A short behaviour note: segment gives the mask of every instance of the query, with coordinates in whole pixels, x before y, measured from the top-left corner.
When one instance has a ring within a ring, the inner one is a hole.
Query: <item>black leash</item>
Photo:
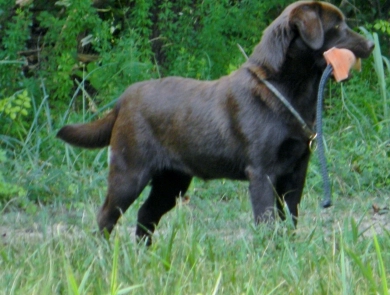
[[[324,198],[322,202],[322,207],[325,208],[332,206],[331,193],[331,189],[326,159],[325,155],[323,134],[322,125],[322,117],[323,97],[325,85],[329,77],[333,71],[333,67],[329,63],[322,75],[319,85],[318,92],[317,100],[316,119],[317,146],[318,150],[318,154],[320,165],[321,173],[323,181],[323,186]]]

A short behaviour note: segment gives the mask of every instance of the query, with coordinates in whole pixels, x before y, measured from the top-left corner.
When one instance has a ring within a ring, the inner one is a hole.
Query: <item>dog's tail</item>
[[[117,108],[112,110],[103,118],[90,123],[82,124],[77,124],[67,125],[61,128],[57,133],[57,137],[70,144],[76,146],[86,148],[101,148],[109,145],[112,131],[115,122],[117,117],[118,112]]]

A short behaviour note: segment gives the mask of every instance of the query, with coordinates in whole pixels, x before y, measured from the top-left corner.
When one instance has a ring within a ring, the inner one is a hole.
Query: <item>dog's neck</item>
[[[313,52],[307,49],[307,47],[298,39],[291,42],[289,49],[283,62],[279,68],[272,68],[267,66],[268,62],[261,59],[268,58],[268,54],[263,55],[260,51],[262,47],[258,46],[250,57],[248,61],[244,64],[244,68],[250,68],[260,80],[267,80],[284,96],[310,127],[314,125],[317,95],[319,83],[322,73],[322,67],[316,63],[316,59]],[[285,108],[280,102],[278,98],[274,95],[259,95],[262,99],[267,100],[266,104],[279,112]]]
[[[294,53],[292,49],[288,54],[279,72],[275,73],[267,79],[276,86],[286,97],[298,112],[304,117],[307,122],[312,122],[314,123],[318,89],[319,84],[323,70],[316,62],[312,52],[298,51]]]

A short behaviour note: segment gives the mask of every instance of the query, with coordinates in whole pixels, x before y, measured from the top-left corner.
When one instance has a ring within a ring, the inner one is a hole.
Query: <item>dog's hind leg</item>
[[[151,236],[160,220],[161,217],[175,206],[177,197],[182,196],[186,192],[191,181],[192,177],[186,174],[176,171],[169,170],[160,172],[152,178],[152,188],[149,197],[141,207],[138,213],[138,223],[136,231],[136,236],[139,241],[145,241],[147,245],[151,245]]]
[[[127,164],[123,157],[117,155],[111,156],[110,170],[108,180],[108,190],[106,199],[98,214],[97,220],[98,222],[99,228],[102,233],[106,232],[110,233],[121,216],[136,199],[148,183],[150,179],[149,170],[144,168],[138,168]]]

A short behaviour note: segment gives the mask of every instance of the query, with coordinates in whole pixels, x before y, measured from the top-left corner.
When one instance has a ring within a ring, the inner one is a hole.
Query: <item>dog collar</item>
[[[248,67],[248,69],[251,73],[255,75],[257,79],[261,82],[276,96],[291,113],[297,120],[300,123],[303,130],[310,140],[311,142],[316,136],[316,132],[313,131],[308,125],[305,121],[286,98],[278,91],[274,85],[273,85],[268,81],[259,76],[259,75],[255,70],[250,67]]]

